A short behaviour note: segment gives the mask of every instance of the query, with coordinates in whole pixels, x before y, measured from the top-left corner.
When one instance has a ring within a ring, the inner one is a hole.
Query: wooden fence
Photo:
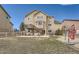
[[[0,32],[0,37],[6,37],[17,36],[26,35],[26,33],[22,32]]]
[[[23,31],[24,32],[0,32],[0,37],[6,37],[17,36],[32,36],[34,34],[32,33],[27,33]],[[35,35],[39,36],[39,35],[35,33]]]

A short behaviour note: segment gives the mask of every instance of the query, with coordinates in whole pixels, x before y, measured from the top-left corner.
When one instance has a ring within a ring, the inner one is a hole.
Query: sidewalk
[[[60,41],[68,44],[68,38],[67,36],[65,40],[65,36],[61,36],[56,40],[59,40]],[[79,38],[74,39],[76,40],[69,40],[70,43],[79,44]]]
[[[79,51],[79,38],[74,39],[76,40],[70,40],[70,43],[74,43],[69,46],[71,46],[75,49]],[[68,42],[68,38],[67,36],[65,41],[65,36],[61,36],[57,39],[55,40],[58,40],[64,43],[69,44]]]

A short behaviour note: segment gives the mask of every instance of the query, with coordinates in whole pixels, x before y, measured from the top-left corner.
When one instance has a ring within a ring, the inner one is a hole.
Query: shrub
[[[23,31],[25,30],[25,27],[23,26],[25,26],[23,22],[22,22],[20,26],[20,30]]]
[[[63,35],[63,31],[59,29],[57,31],[56,29],[55,35]]]

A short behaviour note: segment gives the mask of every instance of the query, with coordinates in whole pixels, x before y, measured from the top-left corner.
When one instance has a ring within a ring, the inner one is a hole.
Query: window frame
[[[53,24],[48,24],[48,26],[51,26]]]
[[[43,16],[37,16],[37,19],[43,19]]]
[[[36,21],[37,26],[38,25],[42,25],[43,23],[43,21]]]
[[[48,32],[52,32],[52,30],[48,30]]]

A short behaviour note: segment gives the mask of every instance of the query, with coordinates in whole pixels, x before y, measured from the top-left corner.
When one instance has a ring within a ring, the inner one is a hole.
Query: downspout
[[[46,16],[45,28],[45,35],[47,35],[47,25],[48,21],[46,20],[48,20],[48,16]]]

